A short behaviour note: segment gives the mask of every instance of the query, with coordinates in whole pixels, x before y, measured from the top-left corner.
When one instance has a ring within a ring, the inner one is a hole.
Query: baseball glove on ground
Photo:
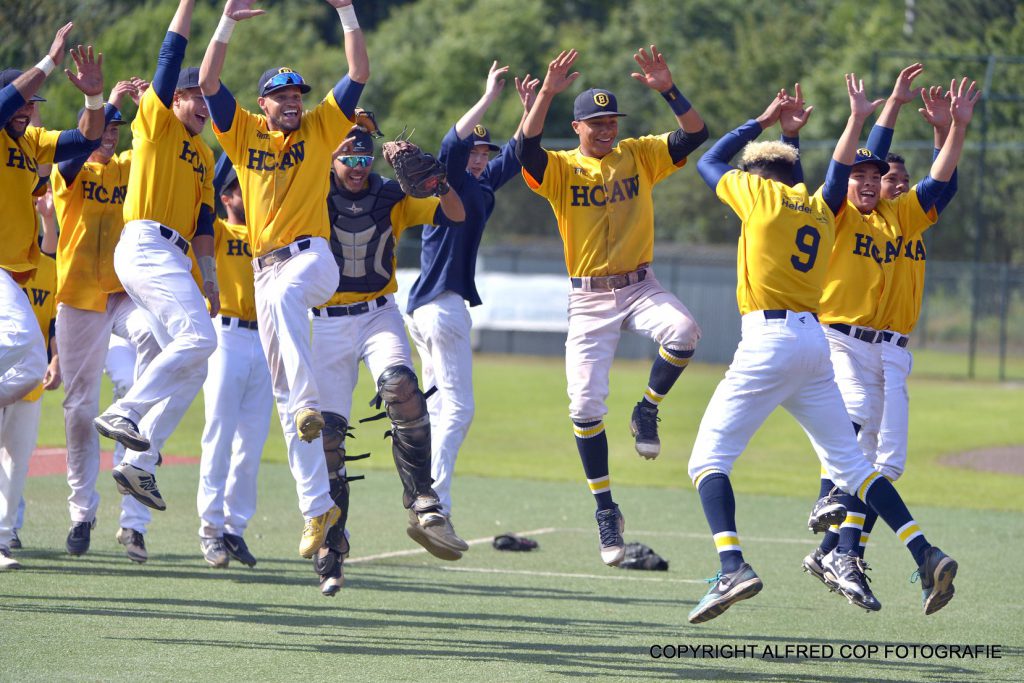
[[[652,548],[640,543],[627,543],[625,546],[625,557],[618,567],[622,569],[630,569],[664,571],[668,570],[668,562],[657,554]]]
[[[394,169],[402,190],[409,196],[423,198],[446,193],[448,188],[444,166],[430,154],[424,152],[417,146],[407,140],[396,140],[383,144],[383,154],[386,160]]]

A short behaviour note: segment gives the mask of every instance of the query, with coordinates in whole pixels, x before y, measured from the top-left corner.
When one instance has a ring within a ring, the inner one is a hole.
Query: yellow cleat
[[[310,408],[304,408],[297,411],[295,418],[296,426],[300,439],[306,442],[312,442],[320,436],[321,432],[325,425],[324,419],[322,415],[318,410]]]
[[[307,559],[312,557],[323,545],[328,530],[340,519],[341,513],[340,509],[335,505],[321,515],[306,520],[299,547],[300,556]]]

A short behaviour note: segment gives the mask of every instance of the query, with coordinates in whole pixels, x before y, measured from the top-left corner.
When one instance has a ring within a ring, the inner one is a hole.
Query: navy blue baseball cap
[[[213,184],[215,195],[218,199],[225,189],[238,180],[237,173],[230,159],[226,153],[222,153],[215,164]]]
[[[374,153],[374,144],[372,136],[361,127],[355,127],[351,129],[346,137],[354,138],[350,151],[345,152],[344,156],[356,156],[363,155],[372,156]]]
[[[856,152],[856,156],[852,166],[857,166],[863,164],[873,164],[877,166],[881,175],[886,175],[889,170],[889,164],[884,160],[875,154],[868,148],[859,148]]]
[[[115,109],[115,113],[107,125],[124,125],[127,123],[122,117],[119,110]],[[83,106],[78,112],[77,116],[80,120],[86,110]]]
[[[180,71],[176,86],[177,90],[196,88],[200,88],[199,75],[199,67],[186,67]]]
[[[312,88],[305,82],[300,74],[286,67],[279,67],[266,70],[260,78],[258,84],[258,95],[262,97],[282,88],[293,86],[297,86],[302,94],[308,93]]]
[[[576,98],[574,104],[574,120],[579,121],[601,116],[627,116],[617,110],[617,100],[613,93],[603,89],[593,88],[580,93]]]
[[[8,86],[24,73],[22,71],[14,68],[9,68],[0,72],[0,88]],[[34,94],[29,101],[40,102],[45,102],[46,99]]]
[[[498,151],[501,149],[499,145],[491,142],[489,131],[482,125],[477,124],[474,128],[471,134],[471,140],[474,147],[479,145],[486,146],[492,151]]]

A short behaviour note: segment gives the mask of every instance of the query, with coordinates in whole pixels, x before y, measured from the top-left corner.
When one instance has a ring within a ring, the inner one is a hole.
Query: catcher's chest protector
[[[394,205],[405,196],[397,182],[387,180],[376,174],[370,174],[369,187],[365,193],[357,195],[338,189],[332,180],[328,203],[329,216],[332,226],[330,245],[341,274],[337,292],[377,292],[385,288],[392,278],[395,240],[391,223],[391,211]]]

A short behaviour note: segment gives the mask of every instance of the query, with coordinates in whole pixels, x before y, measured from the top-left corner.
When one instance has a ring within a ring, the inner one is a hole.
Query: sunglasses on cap
[[[374,160],[374,156],[368,155],[344,155],[339,157],[339,158],[344,165],[351,168],[366,167],[371,166]]]
[[[263,90],[267,91],[268,89],[294,85],[298,86],[306,84],[298,73],[292,72],[286,72],[280,73],[272,77],[264,86]]]

